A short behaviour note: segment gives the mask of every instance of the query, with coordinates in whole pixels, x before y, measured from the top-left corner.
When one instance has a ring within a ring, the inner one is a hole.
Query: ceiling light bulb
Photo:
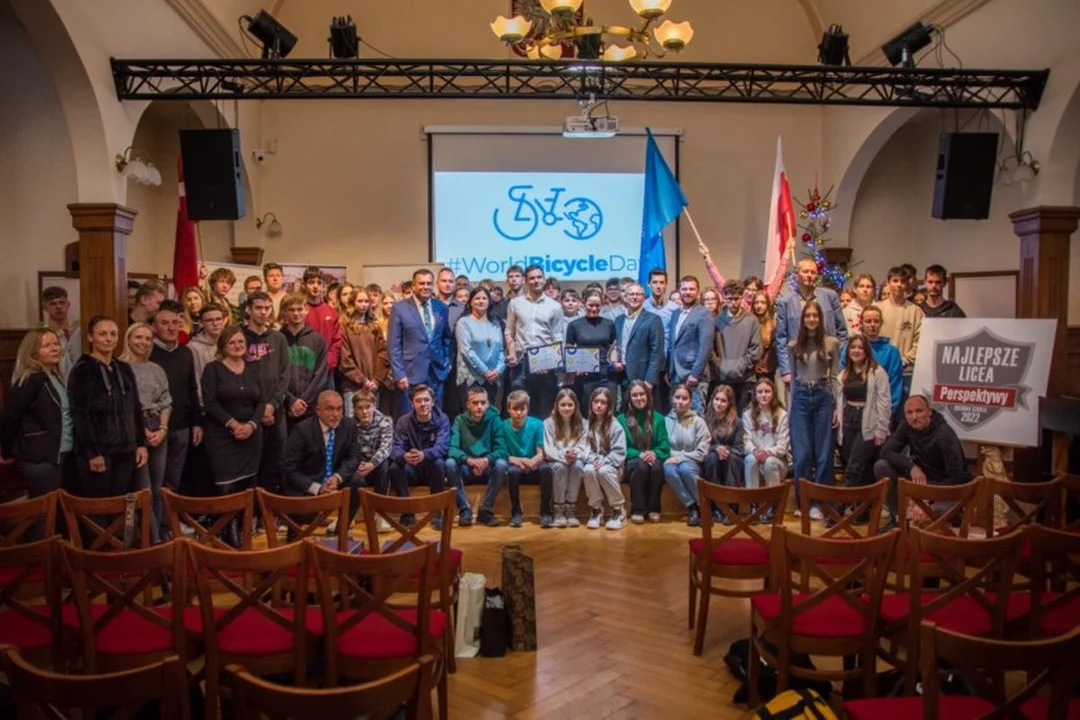
[[[656,39],[664,48],[670,51],[681,51],[691,40],[694,33],[693,29],[689,21],[681,23],[677,23],[667,20],[653,31]]]
[[[610,45],[605,50],[602,57],[605,61],[618,62],[634,59],[637,55],[637,51],[635,47],[631,46],[622,47],[615,45]]]
[[[492,31],[502,42],[509,43],[513,43],[521,41],[524,37],[528,35],[532,27],[532,22],[526,19],[521,15],[517,15],[512,18],[508,18],[504,16],[499,16],[491,25]]]
[[[562,13],[576,13],[583,3],[583,0],[539,0],[542,6],[549,14]]]
[[[632,9],[641,17],[645,19],[654,19],[664,14],[670,7],[672,0],[629,0]]]

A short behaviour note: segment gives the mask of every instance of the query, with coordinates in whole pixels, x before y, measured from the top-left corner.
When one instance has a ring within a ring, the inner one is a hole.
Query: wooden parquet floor
[[[580,528],[540,530],[534,523],[521,528],[454,528],[453,545],[464,552],[464,571],[485,574],[489,587],[501,583],[501,545],[518,542],[534,562],[539,648],[536,653],[513,653],[498,659],[459,659],[457,674],[450,676],[450,712],[452,718],[739,718],[747,714],[746,708],[730,703],[738,684],[721,661],[731,641],[748,634],[749,609],[747,600],[713,598],[703,658],[692,654],[692,631],[687,628],[687,540],[701,533],[672,518],[658,525],[629,526],[618,532]]]

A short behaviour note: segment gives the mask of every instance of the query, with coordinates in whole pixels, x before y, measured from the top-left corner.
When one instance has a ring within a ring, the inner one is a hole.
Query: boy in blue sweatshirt
[[[447,449],[450,435],[450,424],[446,415],[434,405],[434,393],[430,387],[420,384],[411,388],[412,411],[399,418],[395,426],[390,468],[391,484],[396,487],[402,487],[404,483],[413,484],[420,481],[426,482],[432,495],[445,490]],[[441,529],[442,518],[437,517],[433,522],[437,529]],[[471,517],[459,524],[471,524]]]
[[[477,520],[490,528],[500,525],[492,511],[494,500],[501,486],[506,482],[507,466],[507,454],[502,422],[497,411],[489,403],[486,391],[483,387],[474,386],[468,389],[466,401],[466,411],[455,419],[451,431],[446,468],[448,480],[458,490],[459,524],[468,524],[459,519],[466,515],[471,523],[471,516],[464,490],[464,482],[467,477],[475,478],[477,482],[486,482],[487,488]]]
[[[540,528],[551,528],[553,520],[552,497],[553,474],[551,466],[544,462],[543,443],[543,422],[539,419],[528,415],[530,400],[528,393],[523,390],[515,390],[508,395],[507,402],[508,418],[502,422],[507,448],[507,480],[513,513],[509,525],[520,528],[524,519],[520,502],[520,483],[525,482],[539,483],[541,490]]]

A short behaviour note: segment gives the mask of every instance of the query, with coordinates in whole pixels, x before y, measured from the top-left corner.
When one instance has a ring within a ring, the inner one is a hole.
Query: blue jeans
[[[684,507],[689,507],[698,502],[698,494],[697,481],[700,476],[698,464],[692,461],[683,461],[676,464],[664,464],[663,469],[665,482],[673,490]]]
[[[791,404],[791,437],[794,465],[796,499],[801,480],[806,479],[822,485],[833,485],[835,481],[833,462],[834,434],[832,422],[836,408],[834,398],[827,385],[805,386],[793,382]]]
[[[507,476],[507,462],[501,458],[488,466],[478,479],[487,484],[482,509],[491,510],[498,492],[506,482]],[[471,469],[463,462],[448,458],[445,462],[447,480],[456,490],[459,511],[470,508],[464,488],[464,478],[473,477]]]

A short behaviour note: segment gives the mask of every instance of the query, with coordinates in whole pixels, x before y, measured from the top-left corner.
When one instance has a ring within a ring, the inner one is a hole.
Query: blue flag
[[[654,269],[666,269],[663,229],[678,217],[688,202],[671,170],[667,164],[651,132],[647,128],[647,139],[642,229],[639,262],[638,282],[647,288],[649,273]]]

